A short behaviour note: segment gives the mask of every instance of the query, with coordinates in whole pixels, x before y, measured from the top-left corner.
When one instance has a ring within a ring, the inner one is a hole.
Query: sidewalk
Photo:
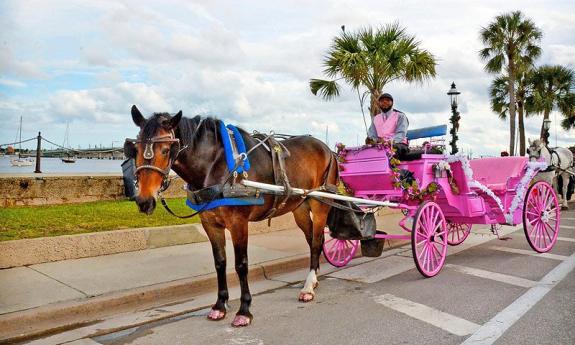
[[[0,270],[0,343],[5,339],[42,332],[47,330],[100,319],[115,313],[136,311],[191,299],[201,294],[212,293],[215,301],[217,288],[216,279],[210,242],[188,244],[87,258],[60,261]],[[250,234],[248,249],[250,268],[250,282],[268,279],[272,276],[291,272],[309,267],[309,249],[301,229],[290,229],[260,234]],[[228,279],[230,287],[237,285],[234,263],[233,244],[228,237],[227,245]],[[398,215],[386,216],[386,222],[397,223]],[[322,263],[322,271],[326,270],[330,264]],[[304,271],[297,280],[305,280]]]

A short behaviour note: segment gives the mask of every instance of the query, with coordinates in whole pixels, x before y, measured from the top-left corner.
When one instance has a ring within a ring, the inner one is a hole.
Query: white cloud
[[[40,1],[27,2],[9,1],[3,15],[5,46],[0,51],[0,84],[9,87],[1,98],[19,109],[9,109],[1,116],[10,116],[24,110],[41,123],[61,123],[74,118],[77,130],[89,128],[85,134],[86,142],[99,130],[114,128],[116,135],[133,136],[128,107],[136,103],[144,113],[183,110],[185,115],[202,114],[216,116],[249,129],[290,133],[310,133],[323,139],[328,125],[330,142],[341,141],[350,144],[363,141],[365,129],[356,94],[345,85],[338,100],[327,102],[309,93],[309,78],[322,77],[322,58],[342,24],[350,32],[366,25],[376,26],[397,21],[438,59],[437,78],[420,86],[394,83],[385,88],[395,96],[397,107],[407,113],[413,128],[446,123],[449,116],[449,99],[446,93],[453,80],[460,91],[461,131],[459,136],[462,146],[473,148],[475,152],[496,154],[508,146],[508,125],[490,111],[487,90],[492,77],[483,71],[483,64],[476,55],[479,49],[478,31],[500,13],[519,8],[544,29],[542,62],[573,65],[575,40],[569,33],[575,28],[573,3],[563,3],[552,6],[545,2],[489,1],[458,2],[445,0],[435,4],[427,4],[412,0],[400,3],[383,3],[374,0],[358,4],[337,0],[318,3],[295,0],[280,3],[257,1],[241,4],[217,1],[186,1],[172,0],[166,3],[150,1],[97,1],[71,2],[62,0],[48,3]],[[558,131],[559,143],[572,141],[573,133]],[[38,83],[42,84],[32,94],[18,94]],[[527,119],[528,125],[535,129],[541,118]]]
[[[0,85],[3,85],[9,87],[14,87],[21,88],[26,86],[26,83],[17,80],[13,80],[4,78],[0,78]]]

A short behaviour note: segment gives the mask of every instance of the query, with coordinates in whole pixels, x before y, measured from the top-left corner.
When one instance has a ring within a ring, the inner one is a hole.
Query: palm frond
[[[340,94],[339,86],[335,80],[328,81],[328,80],[315,79],[311,79],[309,83],[311,92],[315,95],[320,95],[323,99],[328,100],[334,99],[336,97]]]

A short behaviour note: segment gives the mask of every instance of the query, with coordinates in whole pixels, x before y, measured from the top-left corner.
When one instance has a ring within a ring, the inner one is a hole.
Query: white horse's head
[[[546,159],[547,159],[546,154],[548,154],[548,150],[547,149],[544,141],[540,139],[536,139],[534,140],[528,139],[529,146],[527,149],[530,161],[538,161],[542,155]]]

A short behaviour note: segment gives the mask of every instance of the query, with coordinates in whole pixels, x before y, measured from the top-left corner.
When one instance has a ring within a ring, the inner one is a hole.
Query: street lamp
[[[452,125],[450,132],[452,139],[450,143],[451,149],[451,154],[457,153],[458,151],[456,143],[458,139],[457,133],[459,126],[460,115],[457,110],[458,104],[458,96],[460,93],[456,88],[455,82],[452,82],[451,87],[447,94],[450,96],[452,115],[450,119],[450,122]]]
[[[547,119],[544,119],[543,122],[543,136],[542,138],[546,145],[548,145],[549,141],[549,136],[550,136],[549,132],[551,125],[551,120]]]

